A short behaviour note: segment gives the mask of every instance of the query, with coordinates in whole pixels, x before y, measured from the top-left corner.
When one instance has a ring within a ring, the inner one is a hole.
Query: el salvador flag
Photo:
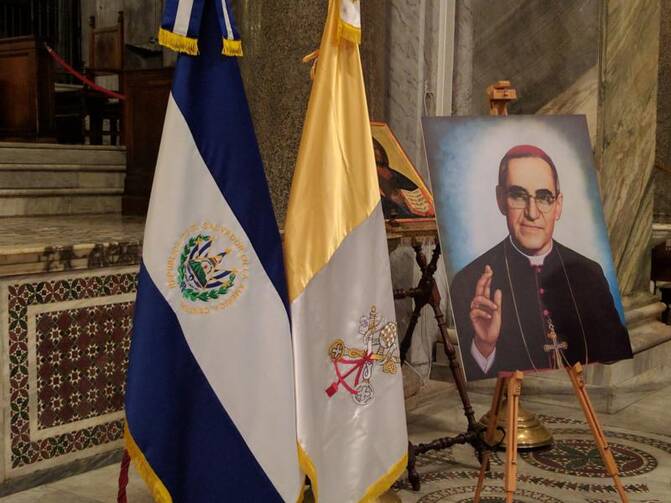
[[[126,395],[126,448],[157,502],[296,501],[304,481],[298,467],[291,340],[281,245],[236,57],[221,55],[222,35],[217,9],[231,7],[220,0],[205,0],[201,16],[197,55],[179,55],[165,121],[145,232],[143,262],[140,271]]]

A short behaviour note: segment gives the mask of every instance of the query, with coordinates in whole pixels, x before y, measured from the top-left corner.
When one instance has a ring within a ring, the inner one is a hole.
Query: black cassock
[[[569,346],[563,352],[569,363],[610,362],[633,357],[628,334],[619,317],[607,281],[599,264],[554,241],[552,251],[546,256],[542,266],[531,266],[528,258],[515,249],[509,237],[476,259],[456,274],[449,289],[467,378],[473,380],[496,376],[498,371],[528,370],[554,368],[552,353],[544,351],[544,346],[552,343],[547,336],[550,321],[554,326],[558,342],[565,342]],[[497,288],[502,291],[502,322],[501,333],[497,342],[494,362],[486,375],[471,355],[471,346],[474,334],[470,319],[470,304],[474,296],[476,284],[487,264],[492,268],[491,297]],[[519,320],[516,314],[510,287],[510,281],[513,287]],[[508,262],[510,277],[509,282],[505,258]]]

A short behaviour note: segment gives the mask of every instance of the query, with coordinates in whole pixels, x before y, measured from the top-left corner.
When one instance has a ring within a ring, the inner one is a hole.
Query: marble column
[[[386,23],[388,31],[388,43],[386,49],[386,75],[387,81],[386,120],[405,151],[424,179],[428,181],[428,176],[421,127],[421,116],[435,114],[438,88],[437,72],[440,49],[438,45],[441,4],[449,0],[392,0],[387,2],[388,6]],[[408,358],[417,373],[404,368],[404,381],[406,385],[406,395],[416,393],[419,387],[417,381],[418,373],[424,383],[428,376],[431,365],[433,343],[438,337],[437,325],[429,310],[425,310],[415,330]],[[421,275],[414,259],[414,252],[408,242],[404,242],[391,253],[392,280],[395,288],[407,288],[415,286]],[[396,301],[396,314],[400,334],[404,334],[414,305],[410,299]],[[445,303],[447,298],[445,275],[441,265],[436,276]],[[447,52],[452,50],[452,40],[447,40],[448,47],[442,48]],[[430,256],[433,244],[425,246],[425,253]],[[443,307],[445,312],[450,310],[444,302]]]
[[[292,2],[289,8],[283,2],[262,2],[251,0],[240,0],[234,4],[243,43],[244,57],[239,60],[243,79],[277,219],[281,226],[284,220],[290,187],[311,85],[310,76],[310,66],[301,62],[303,56],[318,48],[327,9],[327,3],[308,0],[299,0]]]
[[[655,155],[657,80],[659,49],[660,0],[618,0],[606,2],[603,14],[600,89],[596,153],[604,211],[621,292],[625,295],[649,288],[649,247],[652,225],[652,187],[651,180]]]
[[[421,129],[421,117],[425,115],[434,115],[436,79],[439,0],[391,0],[388,22],[389,27],[388,64],[387,76],[388,86],[387,121],[404,149],[425,180],[428,179]]]
[[[654,180],[655,190],[653,209],[655,223],[659,227],[671,224],[671,2],[666,1],[661,4],[661,19],[658,84],[657,105],[656,164],[657,169]],[[671,230],[665,233],[665,239],[671,238]]]
[[[387,101],[388,87],[386,50],[390,35],[387,22],[390,6],[388,0],[366,0],[361,4],[362,28],[362,43],[360,48],[370,120],[381,121],[386,121],[387,115]]]
[[[243,42],[245,56],[240,59],[241,70],[277,219],[281,227],[284,222],[290,187],[311,87],[310,65],[300,62],[305,55],[318,49],[326,17],[328,2],[316,2],[312,0],[298,0],[290,3],[243,0],[235,0],[234,7]],[[386,40],[385,10],[387,4],[382,0],[369,0],[363,4],[362,18],[363,28],[361,49],[369,107],[372,117],[385,118],[385,67],[384,48]]]
[[[460,116],[472,115],[473,74],[474,31],[473,20],[473,0],[463,0],[456,3],[455,21],[454,60],[453,87],[452,114]]]

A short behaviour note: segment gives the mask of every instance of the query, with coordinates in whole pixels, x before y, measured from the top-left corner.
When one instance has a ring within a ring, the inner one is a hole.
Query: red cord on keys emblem
[[[371,381],[375,367],[380,367],[384,373],[393,374],[397,372],[400,362],[397,339],[397,331],[395,322],[384,322],[383,318],[377,314],[376,306],[372,306],[368,315],[361,316],[358,332],[362,337],[365,348],[348,347],[342,339],[337,339],[330,344],[328,354],[333,366],[337,379],[325,391],[330,398],[337,393],[341,385],[351,396],[357,405],[365,405],[374,398],[374,389]]]

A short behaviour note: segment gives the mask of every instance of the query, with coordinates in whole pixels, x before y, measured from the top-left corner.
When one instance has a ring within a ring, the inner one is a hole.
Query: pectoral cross
[[[557,339],[557,335],[553,324],[551,320],[549,320],[547,337],[551,340],[551,344],[546,344],[542,347],[546,353],[553,353],[554,361],[552,367],[555,368],[559,368],[563,367],[562,362],[562,357],[561,350],[565,350],[569,347],[566,341],[558,342]]]

